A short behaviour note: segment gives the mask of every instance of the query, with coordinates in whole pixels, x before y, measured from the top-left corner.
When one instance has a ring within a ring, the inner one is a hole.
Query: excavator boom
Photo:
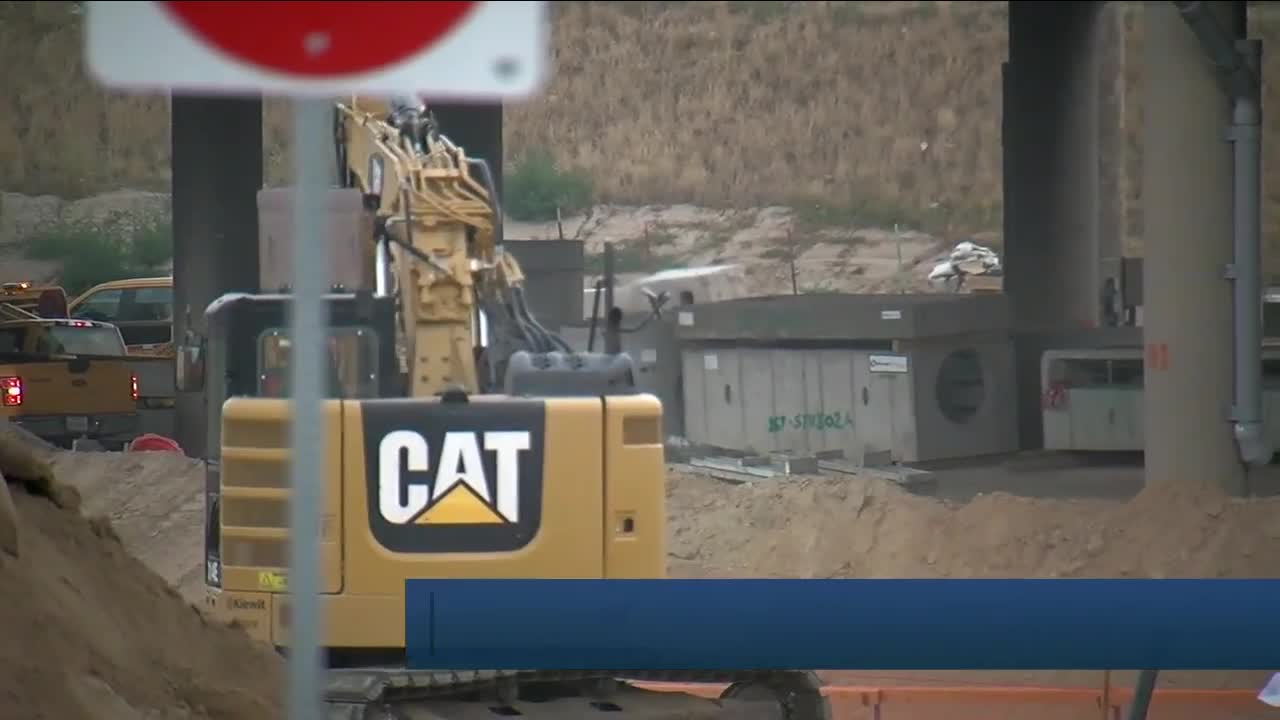
[[[471,392],[493,389],[500,381],[510,354],[521,349],[569,351],[563,343],[515,343],[503,332],[511,315],[528,325],[527,308],[523,301],[523,274],[517,262],[501,248],[501,212],[490,171],[485,161],[468,158],[463,150],[438,133],[426,107],[353,98],[349,104],[337,104],[337,153],[344,184],[359,189],[375,216],[378,292],[399,294],[409,395],[416,397],[429,396],[455,386]],[[479,316],[484,313],[493,337],[497,329],[499,357],[479,355]]]

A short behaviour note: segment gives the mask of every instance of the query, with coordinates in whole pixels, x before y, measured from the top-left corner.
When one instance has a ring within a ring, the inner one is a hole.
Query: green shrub
[[[102,282],[163,273],[172,256],[172,225],[167,219],[131,217],[117,212],[101,222],[89,220],[54,223],[26,241],[23,253],[30,259],[54,262],[61,264],[60,282],[70,297],[78,295],[89,288]]]
[[[504,180],[504,209],[514,219],[522,221],[549,221],[555,219],[557,207],[566,215],[586,209],[592,201],[592,190],[589,179],[580,173],[564,170],[558,167],[550,151],[544,148],[534,148],[526,153]]]

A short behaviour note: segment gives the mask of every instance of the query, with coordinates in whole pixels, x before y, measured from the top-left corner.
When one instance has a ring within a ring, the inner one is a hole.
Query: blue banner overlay
[[[1280,669],[1280,580],[665,580],[407,580],[406,633],[409,664],[418,669],[646,669],[650,670],[839,669]]]

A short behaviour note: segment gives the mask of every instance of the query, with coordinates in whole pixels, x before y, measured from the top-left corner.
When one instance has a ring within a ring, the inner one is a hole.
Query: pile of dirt
[[[240,632],[207,620],[179,594],[199,598],[203,471],[197,461],[165,453],[75,453],[46,450],[41,453],[64,482],[78,490],[85,515],[106,515],[91,521],[13,486],[13,496],[22,525],[21,558],[0,555],[0,624],[12,629],[0,657],[10,671],[0,683],[0,701],[23,718],[232,718],[277,716],[283,665],[275,655]],[[671,575],[685,577],[1269,577],[1280,558],[1280,500],[1233,500],[1211,487],[1171,485],[1150,488],[1131,501],[1037,500],[993,493],[961,505],[914,495],[877,478],[802,478],[738,485],[671,469],[667,484]],[[1096,685],[1098,673],[1045,672],[989,673],[823,673],[827,681],[858,684],[969,684]],[[1162,687],[1256,687],[1265,680],[1259,673],[1165,673]],[[1113,679],[1122,686],[1133,682],[1127,675]]]
[[[94,452],[90,453],[58,452],[50,460],[59,480],[77,488],[82,498],[84,512],[89,516],[106,516],[130,552],[192,602],[200,602],[204,592],[202,565],[204,468],[200,461],[171,453]]]
[[[105,519],[86,520],[70,502],[61,506],[14,483],[10,488],[19,521],[21,536],[20,556],[0,555],[0,627],[4,628],[4,642],[0,644],[0,701],[7,717],[68,720],[132,720],[136,718],[258,718],[279,716],[284,663],[271,650],[250,640],[242,631],[209,620],[141,562],[128,554]]]
[[[1036,499],[994,493],[958,505],[915,495],[878,478],[799,478],[735,485],[701,475],[672,470],[668,475],[669,571],[675,577],[915,578],[1120,577],[1273,577],[1280,564],[1280,499],[1231,500],[1214,487],[1172,484],[1150,487],[1129,501]],[[828,683],[871,686],[914,685],[1021,685],[1051,687],[1101,687],[1102,673],[1078,671],[838,672],[820,673]],[[1179,671],[1162,673],[1158,684],[1164,688],[1255,689],[1265,684],[1271,672]],[[1136,673],[1115,672],[1110,680],[1118,687],[1133,687]]]
[[[667,481],[669,571],[679,577],[1272,577],[1280,562],[1280,499],[1231,499],[1213,487],[1177,484],[1150,487],[1130,501],[1034,499],[995,492],[961,505],[915,495],[879,478],[798,478],[738,485],[670,469]],[[195,603],[203,596],[201,556],[204,473],[200,462],[168,453],[55,453],[50,460],[60,479],[79,490],[86,514],[107,516],[130,552]]]
[[[667,479],[670,573],[683,577],[945,578],[950,577],[1273,577],[1280,564],[1280,499],[1231,499],[1214,487],[1174,484],[1149,487],[1130,501],[1034,499],[995,493],[958,506],[908,493],[889,482],[874,478],[800,478],[736,485],[703,476],[672,471]]]
[[[85,515],[106,515],[91,521],[13,485],[13,496],[22,525],[21,558],[0,555],[0,623],[13,630],[0,654],[10,671],[0,683],[0,700],[24,718],[235,718],[277,716],[283,666],[278,657],[240,632],[208,620],[180,596],[199,597],[203,473],[199,462],[166,453],[78,453],[46,451],[59,479],[78,490]],[[671,469],[667,485],[671,575],[685,577],[1270,577],[1280,556],[1280,500],[1233,500],[1211,487],[1169,485],[1150,488],[1131,501],[1038,500],[993,493],[961,505],[914,495],[877,478],[802,478],[738,485]],[[933,673],[824,673],[828,681],[883,684],[936,682],[1088,685],[1096,673]],[[1257,673],[1181,673],[1162,677],[1162,687],[1255,687]]]

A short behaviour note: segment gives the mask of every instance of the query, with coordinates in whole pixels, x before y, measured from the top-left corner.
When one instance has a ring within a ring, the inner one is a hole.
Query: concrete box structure
[[[1006,452],[1016,449],[1013,352],[1007,328],[1007,308],[1002,295],[846,295],[826,294],[743,299],[676,310],[677,337],[682,343],[683,398],[686,435],[691,442],[737,451],[808,453],[839,450],[852,460],[887,451],[896,462],[915,462]]]
[[[1127,347],[1060,349],[1045,351],[1041,363],[1042,406],[1044,443],[1045,450],[1139,452],[1145,449],[1146,419],[1143,348]],[[1280,447],[1280,346],[1269,342],[1262,348],[1264,426],[1266,436],[1273,447]],[[1204,418],[1204,422],[1227,422],[1225,412],[1217,418]]]

